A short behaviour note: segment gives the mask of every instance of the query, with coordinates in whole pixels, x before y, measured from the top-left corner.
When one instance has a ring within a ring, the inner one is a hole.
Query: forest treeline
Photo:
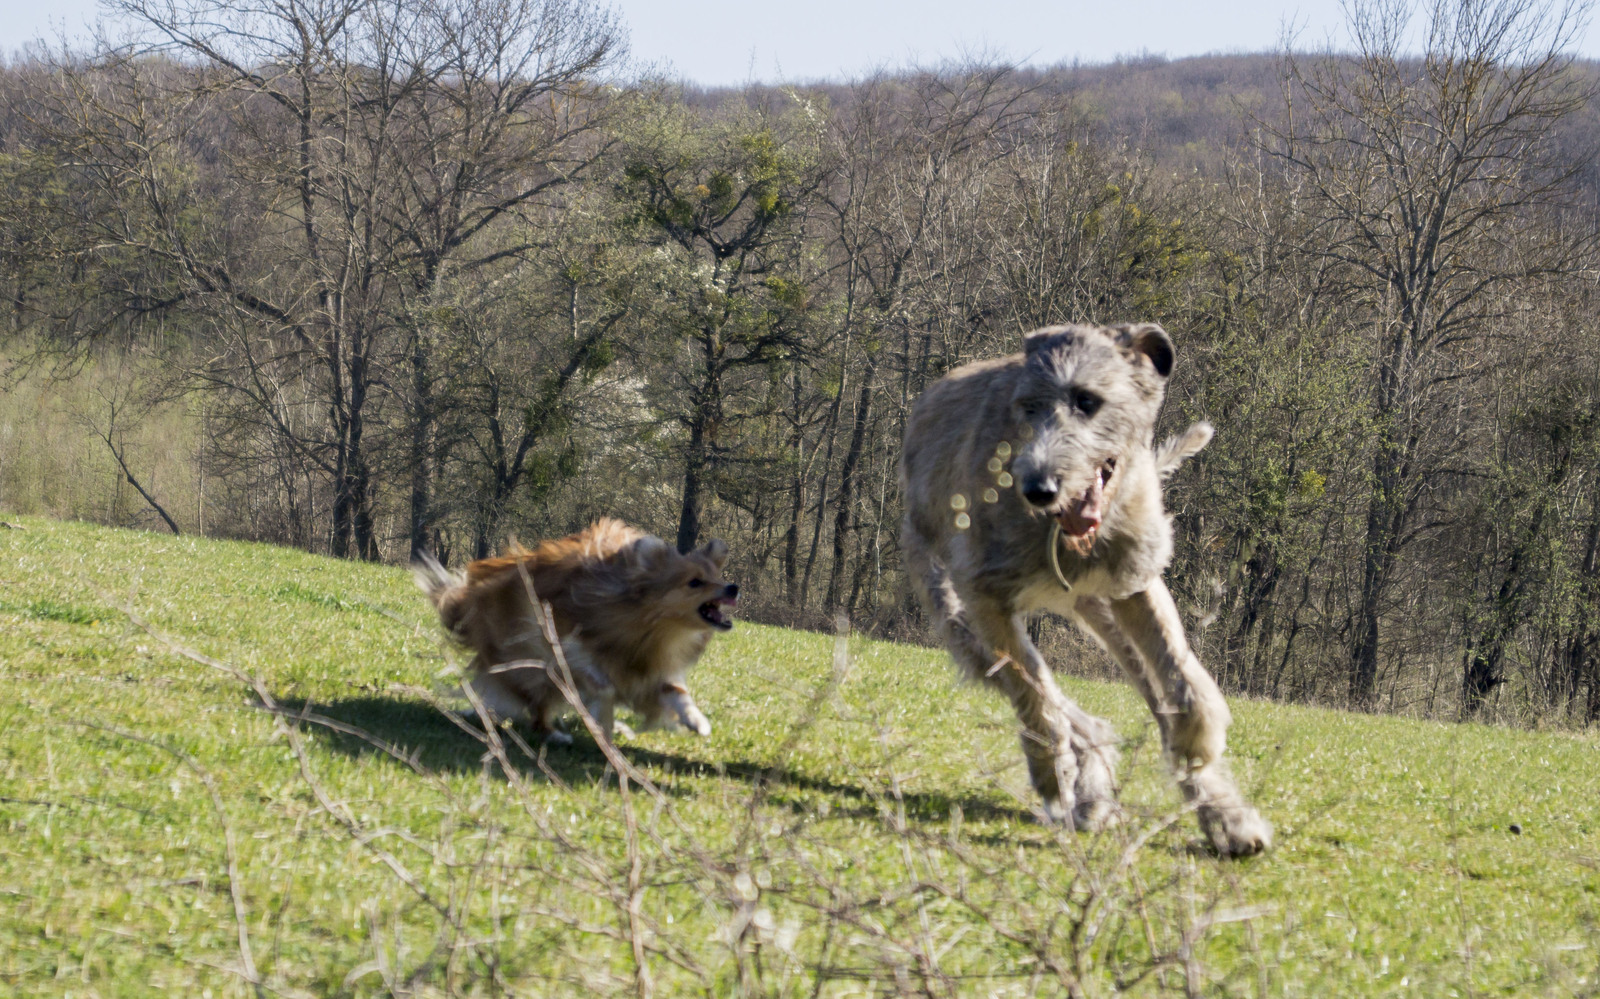
[[[1170,575],[1203,659],[1228,688],[1256,695],[1449,717],[1586,725],[1600,719],[1600,338],[1596,331],[1596,68],[1566,56],[1586,6],[1522,0],[1405,5],[1355,0],[1347,51],[1022,70],[973,62],[816,85],[713,91],[623,76],[624,26],[588,0],[117,1],[130,37],[86,52],[33,53],[4,69],[0,284],[9,303],[0,435],[0,506],[401,562],[427,549],[451,564],[616,514],[686,546],[713,535],[728,539],[750,614],[791,624],[824,625],[840,613],[880,634],[922,636],[899,560],[896,458],[908,409],[924,386],[961,362],[1017,349],[1022,331],[1060,321],[1160,321],[1179,349],[1163,427],[1209,418],[1218,437],[1171,485],[1180,548]],[[1048,625],[1058,658],[1084,652]],[[1419,24],[1429,40],[1425,58],[1404,49]]]

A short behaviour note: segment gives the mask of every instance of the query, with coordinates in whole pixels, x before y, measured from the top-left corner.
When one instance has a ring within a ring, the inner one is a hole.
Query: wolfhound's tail
[[[460,598],[465,590],[466,580],[464,574],[447,571],[434,557],[424,552],[413,562],[411,567],[414,581],[438,610],[444,627],[453,634],[457,633],[462,617]]]
[[[1166,440],[1155,449],[1155,461],[1159,475],[1164,480],[1176,472],[1183,462],[1203,449],[1211,440],[1214,434],[1214,427],[1208,421],[1201,421],[1192,425],[1182,433]]]

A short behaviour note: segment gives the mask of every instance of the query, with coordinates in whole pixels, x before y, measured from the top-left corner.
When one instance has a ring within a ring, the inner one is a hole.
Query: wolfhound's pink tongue
[[[1057,516],[1058,521],[1063,531],[1070,536],[1081,537],[1096,529],[1101,524],[1101,506],[1104,490],[1104,471],[1098,469],[1093,484],[1077,499],[1071,502],[1065,510]]]

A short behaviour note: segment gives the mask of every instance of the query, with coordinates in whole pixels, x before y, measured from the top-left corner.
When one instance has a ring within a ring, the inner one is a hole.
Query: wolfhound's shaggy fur
[[[1176,777],[1212,843],[1224,855],[1255,854],[1270,845],[1271,828],[1241,796],[1223,758],[1229,711],[1216,684],[1191,651],[1162,574],[1172,555],[1172,527],[1162,505],[1161,479],[1211,438],[1204,423],[1158,449],[1151,448],[1153,427],[1175,357],[1170,339],[1159,325],[1049,327],[1027,335],[1024,352],[960,367],[929,388],[918,401],[908,426],[901,467],[906,512],[902,541],[911,578],[954,659],[969,676],[989,682],[1010,697],[1023,727],[1022,744],[1032,780],[1051,819],[1093,829],[1116,817],[1114,732],[1109,723],[1086,713],[1061,692],[1026,630],[1027,615],[1045,609],[1072,618],[1109,651],[1150,706]]]

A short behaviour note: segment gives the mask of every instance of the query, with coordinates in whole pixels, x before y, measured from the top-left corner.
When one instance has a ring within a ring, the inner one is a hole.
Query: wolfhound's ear
[[[703,549],[704,554],[720,569],[725,564],[728,553],[728,546],[721,538],[709,540]]]
[[[1152,323],[1113,326],[1117,333],[1116,341],[1119,346],[1130,349],[1149,360],[1157,374],[1164,379],[1170,375],[1175,359],[1175,352],[1169,336],[1160,325]]]
[[[1214,435],[1214,428],[1208,421],[1201,421],[1192,425],[1179,435],[1169,438],[1155,449],[1155,461],[1159,475],[1164,481],[1177,471],[1184,461],[1196,454],[1208,444]]]

